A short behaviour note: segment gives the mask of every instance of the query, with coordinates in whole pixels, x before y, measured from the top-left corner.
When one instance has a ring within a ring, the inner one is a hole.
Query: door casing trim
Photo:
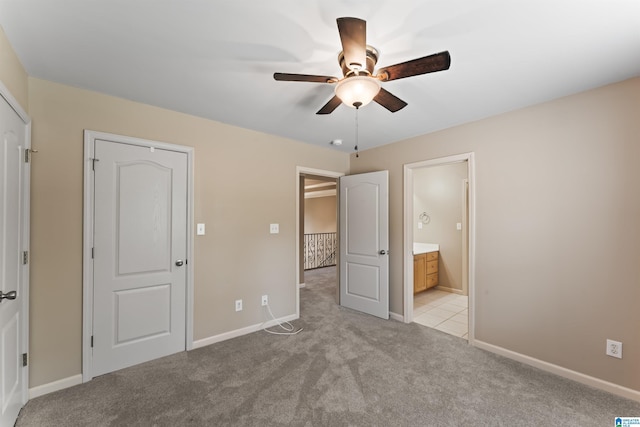
[[[94,200],[94,177],[92,171],[92,161],[94,157],[94,143],[97,139],[132,145],[161,149],[183,153],[187,154],[187,229],[186,302],[185,313],[186,317],[185,346],[186,351],[193,349],[194,257],[193,225],[194,199],[194,180],[193,175],[194,149],[191,147],[95,131],[84,129],[84,163],[83,172],[84,176],[83,189],[84,194],[83,203],[83,310],[82,345],[82,382],[90,381],[93,377],[91,338],[93,329],[93,264],[91,253],[93,246],[94,224],[93,210]]]

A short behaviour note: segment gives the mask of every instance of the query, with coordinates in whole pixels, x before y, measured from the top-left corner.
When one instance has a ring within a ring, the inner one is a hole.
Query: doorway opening
[[[336,265],[338,245],[337,234],[337,179],[304,175],[304,207],[303,230],[304,237],[302,250],[303,266],[305,271],[334,266]]]
[[[338,179],[345,174],[335,172],[301,167],[297,167],[296,173],[297,193],[296,203],[297,207],[297,243],[296,247],[297,261],[296,275],[297,281],[296,299],[297,315],[300,316],[300,288],[305,287],[305,271],[331,267],[334,271],[336,287],[336,303],[339,303],[338,274],[337,276],[339,218],[338,213]]]
[[[415,322],[466,339],[472,344],[473,338],[473,289],[474,279],[472,266],[474,261],[473,240],[475,225],[475,215],[473,172],[473,153],[469,153],[404,165],[405,193],[404,265],[405,273],[404,322]]]

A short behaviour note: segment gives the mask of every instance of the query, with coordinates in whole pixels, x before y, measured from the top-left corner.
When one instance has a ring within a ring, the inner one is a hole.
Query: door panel
[[[22,238],[27,235],[24,228],[29,226],[25,220],[27,213],[23,211],[28,192],[27,181],[28,168],[24,159],[24,153],[28,146],[26,125],[6,101],[0,96],[0,277],[0,291],[4,294],[16,292],[14,300],[7,298],[0,300],[0,425],[13,425],[21,408],[26,401],[27,379],[27,368],[22,366],[22,353],[27,350],[26,333],[26,310],[28,306],[26,275],[27,266],[23,264],[22,254],[27,248],[28,242]]]
[[[187,154],[109,141],[95,140],[96,165],[95,169],[94,254],[94,321],[93,376],[98,375],[184,350],[186,335],[186,266],[176,264],[176,260],[185,260],[187,249]]]
[[[378,212],[379,200],[379,188],[377,183],[364,182],[353,184],[345,189],[345,197],[347,213],[346,217],[347,223],[347,253],[351,255],[356,255],[372,257],[377,257],[379,245],[379,216]]]
[[[340,275],[340,302],[343,306],[387,319],[389,315],[388,272],[388,171],[383,171],[340,177],[340,258],[341,262]]]
[[[376,301],[380,299],[379,279],[380,269],[372,266],[364,265],[360,265],[353,263],[349,263],[347,266],[347,292],[348,294]]]
[[[171,307],[170,283],[156,286],[114,292],[115,302],[115,307],[117,331],[115,345],[130,343],[137,340],[159,337],[170,333]],[[143,317],[139,316],[140,312],[145,313]]]
[[[20,409],[20,394],[21,390],[20,377],[19,351],[20,345],[19,314],[17,311],[1,328],[0,344],[2,349],[0,367],[2,375],[1,402],[2,417],[0,419],[3,420],[5,416],[9,417],[10,413]],[[8,301],[3,304],[7,305]],[[3,315],[3,321],[5,320]]]
[[[171,268],[171,199],[172,170],[161,165],[144,162],[124,163],[116,165],[117,171],[116,196],[118,213],[116,226],[118,239],[117,244],[118,264],[117,275],[138,274],[157,272],[168,272]]]

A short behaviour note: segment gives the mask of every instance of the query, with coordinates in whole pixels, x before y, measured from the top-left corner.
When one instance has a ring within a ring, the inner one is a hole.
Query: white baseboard
[[[33,399],[47,394],[67,388],[77,385],[82,384],[82,374],[78,374],[70,377],[65,378],[35,387],[29,389],[29,399]]]
[[[628,399],[640,402],[640,391],[628,388],[600,379],[575,371],[513,351],[478,340],[474,340],[473,346],[523,363],[560,376]]]
[[[436,290],[440,290],[446,292],[448,292],[460,295],[464,295],[463,291],[458,289],[451,288],[447,287],[437,286],[433,288]]]
[[[299,317],[296,313],[276,320],[271,320],[263,324],[263,323],[256,324],[239,329],[227,332],[206,338],[193,341],[193,349],[195,349],[230,339],[252,333],[261,330],[263,327],[268,328],[277,325],[277,321],[281,322],[297,320]]]
[[[395,320],[400,322],[404,322],[404,316],[393,312],[389,312],[389,315],[392,320]]]

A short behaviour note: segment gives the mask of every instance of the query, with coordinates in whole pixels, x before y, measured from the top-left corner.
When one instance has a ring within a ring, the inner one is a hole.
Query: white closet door
[[[93,376],[98,375],[185,350],[185,320],[187,232],[187,154],[109,141],[95,140],[95,176],[94,297]]]

